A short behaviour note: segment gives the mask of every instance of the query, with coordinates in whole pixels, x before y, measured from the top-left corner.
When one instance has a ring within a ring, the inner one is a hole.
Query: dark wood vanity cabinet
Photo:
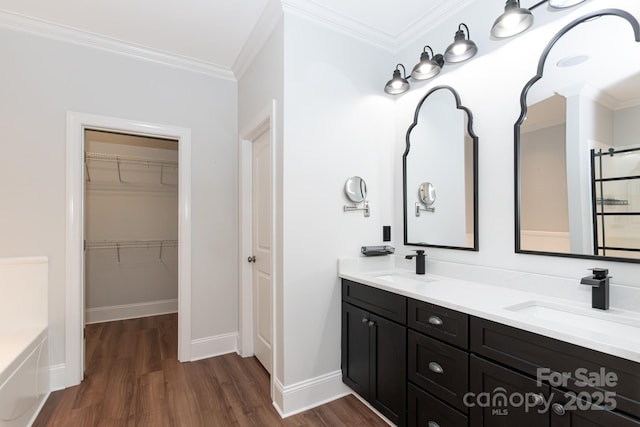
[[[398,426],[459,427],[640,427],[640,363],[635,362],[480,318],[343,279],[342,290],[342,363],[343,381]],[[592,374],[615,373],[615,383],[586,385],[580,381]],[[616,408],[606,406],[612,398]],[[540,371],[548,375],[539,381]],[[563,384],[555,383],[562,376]]]
[[[343,285],[342,324],[342,364],[343,382],[349,386],[396,425],[404,426],[406,422],[406,298],[401,296],[344,280]],[[384,318],[383,314],[394,319]]]
[[[539,383],[533,378],[500,365],[472,355],[471,360],[471,376],[470,387],[473,399],[469,398],[468,402],[473,405],[470,409],[470,427],[505,427],[509,426],[530,427],[638,427],[640,422],[623,414],[607,410],[594,404],[591,400],[579,399],[575,393],[551,387],[547,384]],[[483,393],[491,399],[478,398]]]
[[[480,413],[478,409],[472,409],[470,426],[501,426],[506,425],[568,427],[583,426],[596,427],[601,426],[640,427],[640,364],[624,359],[540,335],[472,316],[470,323],[470,350],[478,356],[472,356],[471,367],[471,391],[476,392],[491,392],[497,387],[507,388],[500,380],[520,378],[520,384],[528,383],[521,392],[538,393],[545,397],[546,407],[541,417],[530,414],[520,414],[517,410],[513,424],[503,424],[499,416],[489,417],[495,408],[490,408]],[[616,375],[610,384],[596,384],[595,382],[606,382],[607,375]],[[513,408],[509,408],[504,418],[511,418]],[[610,402],[615,402],[615,408],[607,407]],[[587,386],[586,381],[595,381]],[[491,363],[483,358],[493,359]]]

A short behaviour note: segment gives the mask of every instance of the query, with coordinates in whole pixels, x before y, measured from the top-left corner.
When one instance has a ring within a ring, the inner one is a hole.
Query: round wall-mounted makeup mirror
[[[367,194],[367,190],[365,181],[361,177],[357,176],[353,176],[348,179],[345,183],[344,189],[346,197],[352,202],[357,204],[365,201]]]
[[[424,182],[420,184],[418,192],[419,194],[419,199],[424,206],[427,207],[433,205],[436,199],[436,194],[434,186],[429,182]]]

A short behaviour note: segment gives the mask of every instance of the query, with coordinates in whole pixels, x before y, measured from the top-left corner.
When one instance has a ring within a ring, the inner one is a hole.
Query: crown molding
[[[301,16],[315,22],[329,27],[339,32],[355,38],[390,52],[394,53],[396,49],[395,37],[380,30],[322,6],[310,0],[281,0],[283,11]]]
[[[18,14],[0,10],[0,28],[8,29],[19,32],[35,35],[46,38],[101,50],[160,64],[207,75],[212,77],[235,81],[235,77],[231,69],[211,63],[158,50],[85,31]]]
[[[395,45],[396,51],[403,50],[422,37],[431,29],[436,28],[449,18],[458,12],[466,8],[479,0],[462,0],[452,1],[449,0],[440,2],[437,6],[430,9],[411,23],[396,35],[395,40]],[[454,29],[452,29],[452,36],[453,38]]]
[[[269,0],[267,3],[251,33],[233,64],[231,68],[238,82],[249,67],[254,58],[260,51],[273,31],[281,20],[283,15],[283,12],[279,1]]]
[[[611,110],[618,110],[624,107],[620,101],[601,89],[595,87],[588,83],[583,82],[560,89],[554,92],[566,98],[577,97],[586,98],[599,103],[603,106]]]
[[[405,48],[423,36],[428,30],[441,24],[448,18],[479,0],[469,0],[443,1],[426,11],[415,20],[396,34],[390,34],[374,27],[358,21],[320,5],[312,0],[281,0],[284,11],[290,12],[327,26],[390,52],[395,53]]]

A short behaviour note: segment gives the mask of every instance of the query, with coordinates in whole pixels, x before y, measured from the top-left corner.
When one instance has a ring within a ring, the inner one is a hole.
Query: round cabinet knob
[[[375,324],[375,322],[373,321],[369,321],[368,324],[369,327],[373,327]]]
[[[367,324],[369,321],[370,320],[365,317],[362,318],[362,323],[365,324]]]
[[[560,416],[563,416],[566,412],[564,406],[558,403],[554,403],[552,406],[552,411],[553,409],[554,413]]]
[[[256,258],[255,256],[252,256],[248,257],[247,261],[250,263],[252,263],[256,262]]]
[[[434,421],[429,421],[427,425],[429,427],[440,427],[440,425]]]

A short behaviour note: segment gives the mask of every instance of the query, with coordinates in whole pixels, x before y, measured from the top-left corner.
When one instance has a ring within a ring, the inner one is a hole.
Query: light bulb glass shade
[[[421,55],[419,63],[415,65],[411,74],[411,78],[418,81],[427,79],[432,78],[439,74],[441,70],[444,63],[444,60],[441,54],[436,55],[431,59],[426,51],[427,46]]]
[[[384,90],[387,94],[396,95],[401,94],[405,92],[409,89],[409,84],[406,78],[403,77],[397,67],[393,74],[393,78],[386,83]]]
[[[504,13],[497,18],[492,27],[491,34],[493,37],[500,38],[511,37],[524,31],[533,24],[533,15],[530,10],[524,8],[520,8],[519,0],[509,0],[506,4]]]
[[[549,0],[549,5],[550,7],[559,9],[571,7],[581,3],[585,1],[586,0]]]
[[[460,28],[456,33],[452,44],[447,47],[444,54],[444,60],[448,63],[457,63],[462,62],[471,58],[477,53],[477,45],[472,41],[467,39],[464,33]]]

